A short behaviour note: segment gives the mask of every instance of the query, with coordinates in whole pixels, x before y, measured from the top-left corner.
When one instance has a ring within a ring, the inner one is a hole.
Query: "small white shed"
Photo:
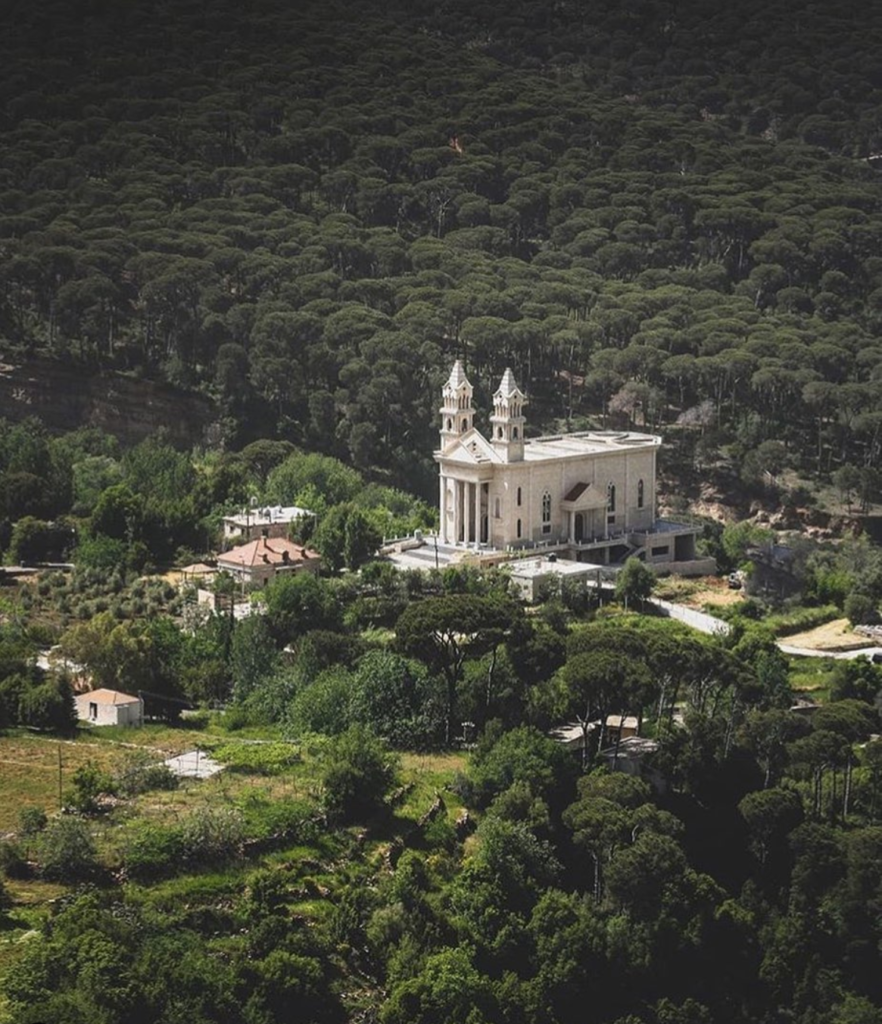
[[[97,726],[110,725],[126,725],[139,726],[143,724],[143,702],[140,698],[110,689],[102,688],[80,694],[75,697],[78,719]]]

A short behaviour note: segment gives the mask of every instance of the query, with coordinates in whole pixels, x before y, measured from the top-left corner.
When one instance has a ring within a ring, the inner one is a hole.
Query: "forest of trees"
[[[731,609],[729,634],[707,638],[641,612],[652,580],[632,565],[606,608],[585,591],[560,585],[528,612],[512,595],[505,574],[460,568],[406,572],[364,559],[382,536],[433,525],[438,393],[454,357],[464,357],[481,409],[508,364],[530,393],[530,430],[595,425],[663,430],[667,474],[738,480],[743,491],[790,487],[801,505],[831,483],[849,510],[879,500],[882,445],[882,13],[855,0],[824,6],[743,0],[712,10],[700,0],[470,3],[466,0],[105,3],[100,0],[15,2],[0,40],[0,369],[38,357],[86,372],[162,382],[212,401],[217,429],[178,451],[162,432],[128,449],[94,426],[55,435],[16,408],[0,409],[0,551],[6,564],[73,561],[74,566],[0,589],[0,742],[114,749],[76,728],[70,665],[99,683],[201,707],[186,729],[229,765],[221,783],[200,782],[162,803],[177,783],[154,764],[116,775],[90,762],[74,772],[63,815],[24,802],[15,834],[0,843],[0,1021],[16,1024],[343,1024],[881,1024],[882,846],[882,667],[863,659],[813,667],[811,714],[792,713],[800,669],[781,654],[765,604],[749,599]],[[252,500],[305,505],[329,577],[282,577],[265,588],[248,618],[194,610],[167,580],[145,574],[216,550],[220,516]],[[809,613],[875,619],[882,599],[882,555],[864,535],[823,546],[794,542],[792,570]],[[657,744],[642,778],[608,770],[606,717],[631,715]],[[702,538],[723,569],[737,569],[774,536],[746,521]],[[567,752],[548,732],[565,721],[582,727],[581,749]],[[437,762],[436,789],[414,791],[414,761]],[[55,643],[59,661],[37,661]]]
[[[703,637],[672,621],[548,605],[532,616],[506,594],[504,577],[457,570],[407,577],[377,569],[344,592],[310,576],[281,580],[268,595],[268,609],[223,633],[224,619],[188,635],[155,622],[105,638],[106,666],[161,665],[191,685],[228,657],[236,689],[223,721],[227,736],[274,721],[294,744],[272,742],[236,748],[233,771],[276,777],[301,771],[298,800],[238,791],[232,781],[158,819],[155,804],[126,805],[138,791],[170,788],[167,774],[108,776],[88,766],[74,774],[71,814],[50,818],[27,809],[14,840],[0,843],[0,864],[11,885],[34,876],[70,887],[0,979],[12,1024],[194,1020],[204,1024],[281,1024],[286,1020],[443,1024],[712,1024],[880,1024],[878,950],[882,860],[882,745],[878,738],[882,669],[865,660],[840,663],[828,678],[830,700],[810,718],[792,713],[787,663],[763,626],[741,620],[728,638]],[[574,717],[587,723],[638,712],[659,743],[651,762],[661,788],[599,765],[601,735],[590,732],[580,757],[546,736],[548,724]],[[401,816],[400,751],[449,750],[450,723],[469,714],[481,737],[461,771],[417,821]],[[386,640],[358,629],[370,601],[393,627]],[[72,629],[62,642],[72,653],[86,630],[99,631],[102,616]],[[445,814],[445,797],[468,810],[461,829]],[[0,684],[0,710],[22,684],[9,677]],[[0,885],[0,927],[20,910],[4,907]],[[97,798],[115,793],[111,810]]]
[[[243,5],[136,4],[112,8],[85,3],[19,4],[0,42],[0,353],[17,360],[34,353],[168,381],[212,395],[229,445],[275,436],[322,450],[429,495],[438,387],[454,355],[464,355],[481,404],[507,362],[531,391],[533,423],[611,414],[613,423],[683,428],[684,461],[708,470],[724,449],[736,463],[766,440],[783,441],[749,467],[754,479],[790,466],[807,475],[873,468],[882,444],[879,374],[882,363],[882,220],[879,203],[882,83],[873,55],[882,41],[879,12],[854,2],[795,13],[787,3],[740,2],[712,14],[701,3],[543,4],[521,0],[501,8],[462,3]],[[864,496],[876,497],[878,479],[864,480]]]

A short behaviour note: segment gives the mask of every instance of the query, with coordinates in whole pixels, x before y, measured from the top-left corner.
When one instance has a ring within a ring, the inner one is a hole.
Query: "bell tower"
[[[494,403],[494,412],[490,419],[492,427],[492,445],[505,462],[513,462],[524,461],[524,435],[525,419],[522,408],[528,403],[526,397],[518,387],[511,369],[506,367],[500,386],[493,397]]]
[[[440,438],[442,451],[447,449],[449,445],[471,429],[474,424],[473,389],[467,378],[461,360],[456,360],[448,380],[442,390],[443,404],[440,410],[441,418]]]

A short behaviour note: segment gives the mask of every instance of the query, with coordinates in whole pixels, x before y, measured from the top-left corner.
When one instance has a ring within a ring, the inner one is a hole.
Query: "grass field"
[[[50,813],[59,809],[59,773],[62,797],[69,789],[73,771],[90,761],[109,773],[148,760],[161,760],[198,747],[206,750],[219,743],[232,744],[248,740],[245,735],[214,734],[206,731],[157,725],[146,725],[141,728],[112,727],[81,730],[74,741],[60,740],[20,730],[0,736],[0,834],[15,830],[21,808],[35,805]],[[223,773],[214,787],[201,783],[209,795],[228,784]],[[255,776],[243,776],[242,783],[253,784]]]
[[[72,774],[77,768],[91,761],[108,771],[123,764],[126,754],[126,747],[95,744],[87,738],[75,741],[61,741],[23,732],[0,736],[0,834],[16,829],[20,810],[27,806],[37,806],[49,813],[59,810],[59,776],[63,793],[69,788]]]
[[[790,686],[799,694],[816,702],[825,702],[829,697],[830,678],[836,662],[831,659],[810,657],[812,658],[791,658]]]

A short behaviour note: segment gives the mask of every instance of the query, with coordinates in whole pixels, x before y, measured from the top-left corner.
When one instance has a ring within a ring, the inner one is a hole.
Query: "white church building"
[[[515,551],[535,548],[556,550],[561,557],[611,566],[634,554],[647,562],[682,572],[707,572],[708,560],[695,558],[695,527],[656,518],[657,455],[662,442],[660,436],[626,431],[591,431],[525,438],[527,396],[519,388],[511,370],[507,368],[494,397],[488,437],[476,428],[472,388],[458,359],[442,392],[440,446],[434,456],[440,471],[440,544],[482,551]]]

